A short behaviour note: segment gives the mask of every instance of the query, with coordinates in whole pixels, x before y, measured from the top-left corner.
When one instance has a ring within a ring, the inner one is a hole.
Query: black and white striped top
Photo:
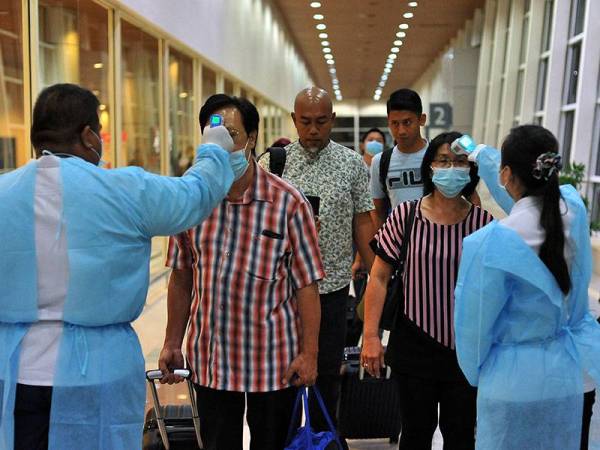
[[[431,222],[421,214],[421,200],[418,200],[404,274],[405,314],[414,324],[442,345],[451,349],[455,349],[453,320],[454,312],[454,292],[462,250],[462,242],[465,237],[491,222],[493,218],[488,212],[474,205],[463,221],[450,225],[444,225]],[[404,224],[408,214],[410,202],[403,202],[395,208],[375,237],[376,243],[376,254],[388,263],[395,265],[399,255],[404,233]]]

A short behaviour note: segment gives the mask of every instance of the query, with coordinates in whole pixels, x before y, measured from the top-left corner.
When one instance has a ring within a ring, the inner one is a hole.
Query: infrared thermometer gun
[[[230,152],[233,150],[234,144],[233,140],[224,124],[223,116],[216,114],[210,116],[208,124],[205,127],[203,131],[203,144],[215,144]]]
[[[469,155],[476,149],[477,145],[471,136],[465,134],[459,138],[456,139],[451,145],[451,151],[457,155]]]
[[[469,161],[476,162],[477,160],[477,156],[482,149],[488,146],[484,144],[477,144],[474,139],[470,136],[465,134],[453,142],[450,147],[452,152],[457,155],[467,155],[469,160]]]
[[[214,128],[223,125],[223,116],[222,116],[218,114],[212,114],[209,120],[209,124],[210,128]]]

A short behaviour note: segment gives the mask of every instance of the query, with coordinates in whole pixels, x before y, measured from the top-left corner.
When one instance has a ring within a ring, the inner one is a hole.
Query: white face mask
[[[96,164],[97,166],[101,167],[105,165],[105,161],[102,161],[103,147],[103,140],[101,136],[96,133],[92,130],[91,130],[98,139],[100,143],[99,148],[98,150],[90,146],[88,148],[94,152],[97,156],[98,160]]]
[[[501,175],[504,168],[503,169],[502,168],[498,174],[498,184],[502,189],[506,190],[506,184],[502,184],[502,179]]]

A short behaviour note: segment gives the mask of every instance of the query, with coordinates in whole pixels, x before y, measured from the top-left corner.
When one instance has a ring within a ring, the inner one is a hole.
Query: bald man
[[[322,393],[331,416],[335,419],[335,412],[340,384],[340,370],[345,342],[347,297],[351,276],[354,242],[367,266],[371,266],[374,257],[368,244],[375,232],[369,214],[374,208],[369,189],[368,169],[357,152],[332,141],[330,135],[335,116],[330,95],[324,90],[313,86],[302,91],[296,96],[292,118],[300,138],[286,147],[287,156],[283,177],[307,195],[320,197],[320,223],[319,240],[325,268],[326,276],[319,284],[321,304],[321,322],[319,339],[318,372],[317,385]],[[311,426],[320,431],[328,428],[316,405],[311,402]]]

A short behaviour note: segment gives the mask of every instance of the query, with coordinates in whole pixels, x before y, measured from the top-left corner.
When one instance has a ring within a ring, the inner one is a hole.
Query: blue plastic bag
[[[286,442],[288,443],[284,450],[325,450],[330,443],[335,442],[340,450],[344,450],[323,401],[321,395],[316,386],[299,388],[293,412],[292,418]],[[319,406],[329,426],[330,431],[316,432],[311,429],[308,402],[308,389],[312,389],[318,401]],[[301,398],[303,402],[305,417],[305,424],[296,430],[296,434],[292,437],[294,427],[298,413]]]

